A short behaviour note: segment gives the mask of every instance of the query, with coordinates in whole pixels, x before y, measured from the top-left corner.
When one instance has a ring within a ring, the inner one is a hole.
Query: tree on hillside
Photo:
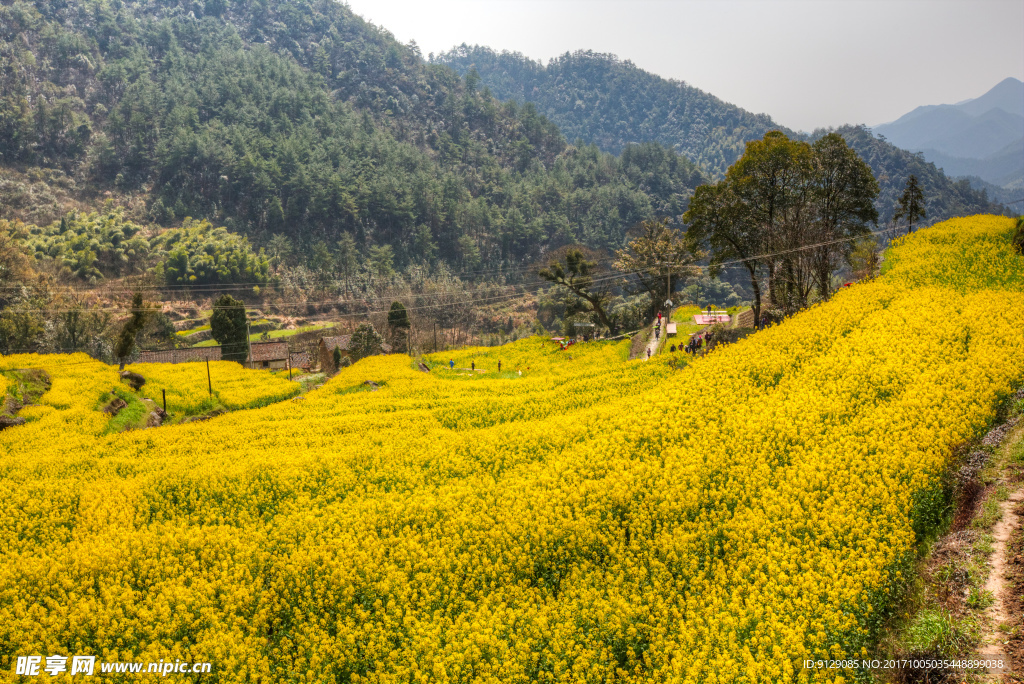
[[[287,236],[278,234],[271,237],[267,246],[267,252],[270,257],[270,265],[276,269],[284,267],[293,253],[293,247],[291,242]]]
[[[595,283],[595,274],[596,262],[588,261],[580,249],[573,248],[566,251],[564,264],[558,260],[552,260],[547,268],[540,269],[537,274],[543,279],[567,289],[573,296],[566,308],[566,315],[578,313],[595,313],[603,324],[613,335],[618,328],[616,319],[607,313],[611,298],[611,293],[608,288]]]
[[[371,277],[375,277],[381,281],[386,281],[395,275],[394,264],[394,251],[390,244],[389,245],[375,246],[370,248],[367,263],[368,269]]]
[[[878,221],[873,203],[879,188],[869,168],[838,134],[825,135],[813,145],[789,139],[779,131],[767,133],[763,140],[749,143],[742,158],[729,169],[723,182],[698,188],[684,217],[693,238],[710,245],[712,270],[728,260],[740,261],[749,273],[754,299],[755,319],[760,319],[762,299],[760,280],[766,274],[770,305],[788,312],[805,307],[815,287],[821,300],[830,297],[832,277],[841,260],[849,257],[853,239],[869,233],[867,224]]]
[[[798,250],[812,241],[808,229],[812,209],[809,204],[811,194],[810,179],[813,165],[811,148],[807,143],[791,140],[780,131],[771,131],[761,140],[748,143],[744,154],[727,172],[725,182],[731,185],[746,209],[746,217],[760,234],[763,253],[779,256],[766,259],[769,298],[773,307],[791,311],[804,306],[812,285],[812,275],[807,252]]]
[[[0,221],[0,306],[4,305],[9,295],[15,290],[15,286],[20,285],[28,280],[34,275],[30,265],[30,261],[22,246],[12,235],[10,231],[10,224],[6,221]],[[16,221],[15,226],[21,225]]]
[[[671,299],[679,281],[698,275],[701,269],[695,263],[706,255],[699,250],[694,240],[685,233],[669,226],[668,219],[641,221],[639,236],[629,242],[626,249],[619,250],[614,265],[618,270],[637,276],[644,291],[648,292],[656,309],[667,299]]]
[[[811,265],[819,296],[823,301],[831,296],[832,277],[843,259],[848,261],[856,238],[870,233],[868,223],[877,224],[879,215],[873,203],[879,192],[879,186],[869,167],[838,133],[831,133],[821,138],[812,145],[812,175],[814,212],[810,237],[818,246],[810,250]]]
[[[396,351],[407,351],[408,343],[408,334],[411,326],[407,310],[401,302],[394,301],[391,306],[388,313],[388,326],[390,330],[393,343],[396,347]]]
[[[234,298],[230,295],[224,294],[214,302],[210,320],[211,330],[211,335],[222,347],[222,359],[244,364],[248,354],[248,335],[245,310],[243,302]]]
[[[763,297],[761,283],[767,264],[765,253],[765,239],[762,233],[750,218],[748,208],[736,195],[731,186],[725,182],[698,187],[684,217],[690,237],[701,244],[707,244],[710,248],[710,275],[718,275],[724,262],[739,261],[747,272],[753,296],[752,308],[755,320],[760,321]]]
[[[907,220],[907,233],[912,232],[914,221],[926,218],[924,198],[922,190],[915,175],[911,174],[908,179],[903,193],[897,201],[897,207],[893,219],[894,223],[898,225],[901,220]]]
[[[123,370],[127,359],[134,349],[136,337],[146,324],[153,312],[152,307],[146,305],[140,292],[133,293],[131,304],[131,315],[122,328],[119,334],[114,347],[114,355],[119,361],[121,370]]]
[[[337,250],[335,255],[337,272],[341,275],[345,285],[345,289],[347,293],[351,294],[352,290],[351,282],[357,271],[358,267],[358,252],[355,240],[349,232],[343,232],[338,241]]]
[[[370,356],[382,353],[383,349],[383,339],[371,323],[362,323],[356,328],[351,337],[349,347],[350,354],[355,361]]]

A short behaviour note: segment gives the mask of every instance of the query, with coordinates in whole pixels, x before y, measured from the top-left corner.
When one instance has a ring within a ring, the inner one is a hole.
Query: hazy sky
[[[613,53],[655,74],[683,81],[751,111],[768,113],[780,124],[800,130],[851,123],[874,125],[890,121],[919,105],[951,103],[981,95],[1008,75],[1024,80],[1024,0],[551,0],[349,0],[348,4],[356,14],[390,31],[402,42],[416,41],[424,54],[445,51],[462,42],[518,52],[541,61],[577,48]]]

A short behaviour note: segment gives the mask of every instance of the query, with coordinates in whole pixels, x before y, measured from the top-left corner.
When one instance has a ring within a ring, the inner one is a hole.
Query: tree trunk
[[[748,263],[744,262],[749,272],[751,285],[754,295],[753,310],[754,314],[755,328],[760,328],[761,310],[761,290],[756,275],[756,269]]]

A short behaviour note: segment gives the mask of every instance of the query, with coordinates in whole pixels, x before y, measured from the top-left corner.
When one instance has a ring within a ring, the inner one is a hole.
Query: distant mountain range
[[[975,187],[983,187],[1001,199],[1020,196],[1024,186],[1024,82],[1008,77],[982,96],[955,104],[921,106],[892,122],[873,127],[873,132],[900,147],[923,154],[924,158],[944,170],[947,175],[971,177]]]
[[[659,77],[613,55],[584,51],[564,54],[543,64],[518,53],[496,52],[488,47],[462,45],[433,58],[437,63],[449,66],[465,77],[473,73],[498,99],[533,104],[539,112],[556,124],[570,141],[583,140],[615,154],[630,143],[657,142],[691,159],[709,175],[718,179],[743,154],[746,142],[761,139],[766,131],[779,130],[794,138],[815,139],[828,131],[819,130],[808,136],[781,127],[766,114],[753,114],[680,81]],[[956,182],[923,158],[876,137],[865,127],[845,126],[837,130],[871,167],[882,189],[876,204],[883,223],[892,217],[895,203],[911,173],[923,184],[929,221],[960,215],[1003,210],[989,201],[995,186],[973,188],[967,180]],[[994,109],[982,103],[984,111]]]

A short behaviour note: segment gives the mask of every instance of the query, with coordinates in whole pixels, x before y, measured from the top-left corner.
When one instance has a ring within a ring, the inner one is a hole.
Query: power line
[[[821,242],[754,256],[711,264],[705,266],[697,264],[671,264],[675,266],[686,266],[700,269],[704,275],[710,275],[710,270],[726,267],[740,268],[750,262],[754,262],[773,257],[841,243],[876,235],[892,232],[891,228],[887,228],[829,241]],[[87,309],[75,308],[10,309],[19,312],[45,311],[56,313],[66,313],[75,311],[105,313],[131,313],[139,310],[122,307],[108,307]],[[485,297],[471,297],[457,302],[461,304],[468,304],[501,301],[538,293],[525,290],[523,291]],[[328,300],[301,300],[289,302],[273,302],[270,307],[282,308],[315,305],[345,303],[333,298]],[[600,283],[618,279],[625,279],[631,276],[639,276],[640,272],[618,273],[591,279],[590,284]],[[559,284],[546,280],[538,280],[504,287],[539,288],[551,287]],[[384,309],[370,310],[352,313],[336,313],[335,317],[350,318],[386,313]],[[436,309],[445,303],[433,303],[405,308],[415,311]],[[422,293],[413,296],[424,298],[446,296],[444,293]],[[364,300],[346,300],[350,303],[361,303],[369,308],[369,303]],[[234,307],[220,307],[214,306],[209,310],[229,309]]]

